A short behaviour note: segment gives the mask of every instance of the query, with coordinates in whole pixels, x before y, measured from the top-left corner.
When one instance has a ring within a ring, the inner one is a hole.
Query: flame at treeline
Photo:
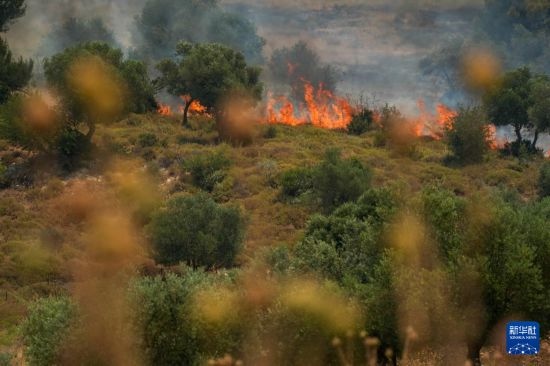
[[[275,96],[268,92],[267,109],[267,122],[272,124],[277,123],[285,124],[294,126],[306,124],[311,124],[317,127],[331,129],[337,129],[346,128],[353,118],[354,109],[346,98],[339,97],[330,91],[325,89],[321,83],[316,89],[308,80],[303,80],[304,96],[305,101],[296,105],[287,97],[283,95]]]
[[[436,113],[433,114],[427,110],[424,100],[418,100],[417,104],[419,112],[419,116],[411,120],[413,131],[416,136],[428,136],[438,140],[442,139],[446,129],[452,129],[453,118],[457,115],[456,111],[443,104],[440,103],[436,105]]]
[[[177,109],[178,113],[183,114],[185,107],[190,101],[191,103],[189,107],[188,113],[193,114],[206,114],[207,108],[201,104],[198,100],[191,100],[190,96],[184,95],[179,97],[182,100],[183,104],[178,104]],[[171,106],[160,102],[157,111],[160,114],[164,116],[171,116],[174,114]]]

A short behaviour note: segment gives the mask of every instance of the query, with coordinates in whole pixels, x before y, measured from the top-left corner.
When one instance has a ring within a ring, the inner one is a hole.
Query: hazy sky
[[[468,29],[467,23],[472,17],[482,0],[421,0],[417,1],[395,0],[343,0],[222,0],[228,10],[238,11],[256,23],[260,33],[267,41],[265,52],[268,56],[274,48],[289,45],[298,40],[306,40],[315,48],[325,62],[336,66],[342,71],[341,94],[375,94],[379,99],[399,104],[402,108],[413,110],[418,97],[426,99],[428,104],[440,98],[443,91],[434,89],[430,81],[418,73],[418,61],[434,46],[445,43],[449,38]],[[32,57],[53,25],[68,17],[101,17],[114,32],[119,43],[129,49],[131,45],[134,21],[146,0],[27,0],[28,8],[27,15],[16,23],[8,34],[8,39],[15,54]]]

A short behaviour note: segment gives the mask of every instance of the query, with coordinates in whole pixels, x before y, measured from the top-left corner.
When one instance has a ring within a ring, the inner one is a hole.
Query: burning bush
[[[455,158],[461,163],[478,163],[482,161],[485,154],[488,150],[491,136],[486,116],[484,110],[480,107],[466,107],[460,109],[457,116],[453,118],[446,131],[448,142]]]
[[[221,267],[229,267],[233,265],[243,239],[244,222],[239,209],[234,207],[225,207],[217,204],[205,194],[194,196],[181,196],[174,198],[167,203],[167,207],[154,215],[149,226],[152,244],[158,261],[162,263],[171,264],[184,262],[192,266]]]
[[[269,64],[269,68],[274,79],[291,87],[292,91],[291,97],[298,102],[306,102],[305,95],[303,91],[307,83],[316,86],[322,85],[322,89],[334,94],[338,77],[336,69],[329,65],[322,65],[319,56],[309,46],[306,42],[301,41],[289,48],[278,49],[274,51]]]

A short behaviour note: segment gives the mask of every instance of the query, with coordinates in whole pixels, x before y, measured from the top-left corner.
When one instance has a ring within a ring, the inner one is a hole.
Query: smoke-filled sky
[[[422,97],[429,103],[441,96],[442,91],[435,88],[428,79],[419,74],[418,61],[435,45],[444,43],[456,33],[464,34],[470,28],[468,24],[481,4],[481,0],[464,0],[444,1],[422,0],[412,2],[408,0],[342,0],[226,0],[221,3],[229,10],[236,10],[256,23],[260,34],[267,40],[265,52],[268,56],[274,48],[288,45],[298,40],[306,40],[320,54],[323,61],[338,67],[342,72],[342,79],[338,90],[343,94],[374,96],[381,101],[395,103],[406,110],[415,110],[416,99]],[[7,36],[14,53],[28,57],[37,57],[36,52],[53,25],[68,17],[101,17],[114,32],[118,41],[123,47],[131,48],[135,19],[146,0],[28,0],[27,14],[14,25]]]

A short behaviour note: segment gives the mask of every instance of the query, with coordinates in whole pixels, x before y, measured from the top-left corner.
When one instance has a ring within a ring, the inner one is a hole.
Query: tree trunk
[[[186,103],[184,108],[183,115],[183,119],[182,124],[184,127],[188,127],[188,111],[191,105],[194,100],[193,99],[189,99]]]
[[[536,149],[536,145],[538,138],[539,134],[539,130],[537,129],[535,129],[534,138],[532,143],[532,147],[535,152]]]
[[[478,342],[473,342],[468,344],[468,352],[467,359],[471,361],[473,366],[481,366],[480,355],[480,353],[482,345]]]
[[[521,125],[517,124],[515,126],[514,124],[515,133],[517,138],[517,142],[520,143],[521,143],[522,139],[521,130]]]
[[[96,129],[95,123],[91,121],[89,121],[86,123],[88,128],[88,133],[87,131],[86,137],[89,142],[91,142],[91,141]]]

